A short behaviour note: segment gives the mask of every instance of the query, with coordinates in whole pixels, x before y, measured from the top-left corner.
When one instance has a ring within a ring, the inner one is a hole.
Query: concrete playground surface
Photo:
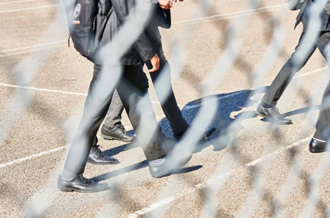
[[[79,122],[92,73],[93,65],[75,51],[73,47],[67,48],[67,28],[62,1],[42,0],[0,0],[0,156],[0,217],[274,217],[330,217],[329,153],[311,154],[308,150],[308,143],[314,131],[322,95],[329,78],[324,58],[317,50],[305,67],[297,74],[284,94],[278,105],[280,111],[293,120],[293,125],[277,126],[263,120],[254,112],[266,88],[272,81],[282,66],[290,56],[298,42],[303,27],[293,30],[297,12],[290,12],[282,0],[262,1],[234,0],[230,1],[218,0],[212,2],[207,13],[203,13],[203,7],[199,1],[185,1],[174,5],[172,12],[173,27],[161,30],[165,53],[173,69],[172,74],[173,87],[178,103],[187,122],[191,124],[199,114],[203,97],[213,97],[217,105],[217,110],[211,125],[218,128],[214,135],[196,147],[192,160],[180,171],[170,176],[158,179],[152,178],[148,170],[148,164],[141,149],[136,143],[128,144],[100,139],[99,143],[104,153],[120,160],[119,165],[99,166],[87,164],[84,176],[108,183],[109,190],[93,194],[69,193],[60,192],[57,188],[57,178],[62,169],[71,138]],[[172,131],[162,111],[150,81],[150,94],[157,118],[166,136],[172,137]],[[210,78],[218,78],[211,83],[214,87],[209,96],[203,96],[203,87]],[[122,121],[128,130],[133,130],[125,113]],[[250,2],[260,2],[253,9]],[[18,96],[27,96],[22,101]]]

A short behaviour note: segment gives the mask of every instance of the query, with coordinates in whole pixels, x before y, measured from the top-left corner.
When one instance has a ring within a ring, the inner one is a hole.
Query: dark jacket
[[[300,11],[296,19],[297,20],[296,23],[295,28],[301,21],[303,24],[304,31],[307,30],[311,13],[311,9],[314,4],[317,4],[314,2],[319,1],[323,1],[321,0],[305,0],[300,9]],[[321,26],[319,30],[320,31],[330,31],[329,18],[329,16],[322,7],[320,15],[321,22]]]
[[[131,10],[135,7],[135,0],[111,0],[113,8],[113,12],[111,14],[107,22],[105,30],[103,34],[102,39],[100,43],[100,47],[102,47],[108,43],[111,42],[115,35],[118,31],[122,25],[124,25],[129,15]],[[156,53],[149,38],[143,30],[142,32],[135,42],[126,53],[120,60],[122,65],[134,65],[140,61],[139,57],[144,61],[146,61],[153,57]]]

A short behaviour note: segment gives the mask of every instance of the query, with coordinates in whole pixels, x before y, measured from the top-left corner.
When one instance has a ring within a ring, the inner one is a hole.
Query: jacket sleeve
[[[304,0],[286,0],[286,1],[288,4],[288,8],[291,10],[297,10],[301,8],[304,2]]]
[[[136,50],[139,54],[143,61],[146,61],[152,58],[156,53],[151,42],[149,38],[146,34],[144,30],[136,40],[133,45]],[[124,23],[129,15],[129,11],[130,9],[126,0],[111,0],[112,4],[113,4],[114,10],[120,23]]]

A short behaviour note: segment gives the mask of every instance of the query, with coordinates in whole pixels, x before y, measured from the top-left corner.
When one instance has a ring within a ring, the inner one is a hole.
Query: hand
[[[150,72],[154,72],[158,70],[159,69],[160,61],[160,60],[157,54],[155,54],[150,60],[150,62],[153,68],[148,71]]]
[[[166,10],[172,8],[173,7],[173,3],[172,0],[159,0],[158,2],[161,8]]]

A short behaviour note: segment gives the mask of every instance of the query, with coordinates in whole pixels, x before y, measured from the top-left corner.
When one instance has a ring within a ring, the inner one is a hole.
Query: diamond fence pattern
[[[253,96],[264,91],[263,80],[270,72],[275,61],[283,55],[283,49],[286,33],[284,28],[279,21],[285,20],[290,12],[285,6],[279,5],[280,10],[275,13],[268,11],[270,6],[264,6],[264,1],[256,0],[246,0],[242,6],[240,14],[232,13],[232,19],[224,19],[214,6],[216,2],[212,0],[194,0],[196,9],[192,10],[190,22],[198,26],[203,25],[204,20],[195,17],[209,17],[205,20],[218,20],[222,22],[212,22],[214,34],[219,33],[225,36],[220,42],[221,48],[214,67],[201,82],[196,83],[195,75],[187,76],[187,82],[198,90],[203,97],[197,104],[187,105],[183,110],[183,114],[189,119],[191,125],[205,129],[212,124],[221,111],[221,107],[232,107],[224,103],[234,98],[242,98],[246,99],[243,105],[235,106],[242,107],[254,104]],[[297,154],[300,152],[295,143],[288,147],[285,165],[290,167],[283,186],[279,188],[276,194],[268,191],[266,177],[274,161],[273,151],[282,152],[278,145],[282,143],[284,136],[280,125],[272,125],[272,136],[276,142],[263,149],[261,164],[252,163],[247,165],[249,168],[247,177],[252,188],[236,213],[234,217],[256,217],[255,212],[262,201],[266,201],[270,206],[271,210],[269,216],[280,217],[286,217],[284,206],[299,180],[304,183],[307,188],[301,191],[307,201],[306,206],[298,213],[300,217],[312,217],[317,209],[323,211],[323,216],[329,216],[329,209],[327,203],[322,200],[320,196],[322,192],[319,187],[322,179],[326,175],[330,162],[329,155],[324,155],[315,170],[311,173],[307,172]],[[209,183],[196,185],[184,176],[179,178],[191,187],[191,192],[200,192],[201,197],[199,202],[201,206],[200,217],[227,217],[218,210],[219,200],[217,194],[224,189],[232,171],[241,165],[240,161],[247,158],[245,152],[239,148],[242,141],[237,140],[243,121],[257,116],[252,112],[242,113],[227,122],[213,140],[215,150],[229,149],[220,163],[213,163],[217,166]],[[27,110],[35,95],[35,90],[29,89],[36,73],[43,67],[44,62],[52,61],[50,58],[56,47],[47,50],[33,51],[15,66],[12,75],[15,80],[15,90],[1,112],[0,129],[0,146],[6,146],[6,140],[11,130]],[[144,13],[145,5],[144,1],[136,1],[136,8],[118,34],[117,39],[108,45],[103,50],[107,63],[102,75],[102,80],[98,86],[108,85],[107,91],[113,91],[119,78],[120,67],[112,67],[144,28],[141,24],[147,20],[147,13]],[[129,172],[134,168],[144,168],[148,163],[144,161],[131,168],[123,168],[116,173],[128,175],[119,179],[113,178],[111,173],[93,178],[97,180],[111,179],[111,196],[108,202],[104,202],[96,217],[116,217],[128,201],[137,207],[143,207],[137,200],[132,198],[129,191],[122,184],[129,179]],[[243,41],[241,35],[255,14],[261,17],[270,27],[271,31],[267,32],[266,39],[268,45],[257,64],[252,65],[242,52]],[[42,188],[38,190],[26,201],[21,203],[24,216],[29,217],[37,217],[46,215],[53,202],[58,196],[59,192],[54,191],[54,182],[63,166],[64,155],[62,159],[56,166],[49,180]],[[171,53],[168,57],[171,68],[172,80],[176,80],[187,66],[187,49],[191,40],[199,29],[190,27],[183,22],[173,22],[180,27],[171,48]],[[175,178],[160,190],[154,204],[144,209],[128,215],[128,217],[160,217],[165,216],[169,209],[175,204],[175,200],[188,194],[180,191]],[[230,96],[218,96],[214,94],[226,77],[230,77],[231,70],[237,65],[245,69],[252,87],[259,87],[245,92],[236,92]],[[63,24],[65,16],[60,0],[59,6],[53,22],[40,38],[40,43],[52,41],[55,32],[65,36],[67,31]],[[186,137],[177,144],[185,152],[193,152],[199,144],[197,140],[203,132],[196,129],[189,129]],[[139,103],[138,108],[143,118],[140,134],[145,136],[145,143],[149,140],[150,132],[155,132],[155,127],[148,125],[148,117],[152,111],[146,111],[147,97]],[[315,41],[318,33],[312,30],[320,21],[317,15],[322,9],[320,0],[315,2],[313,8],[315,12],[310,21],[311,30],[306,32],[308,41]],[[66,126],[67,144],[71,143],[74,131],[77,125],[76,121],[68,120]],[[293,80],[292,84],[296,96],[305,96],[305,101],[312,105],[316,101],[307,94],[303,95],[298,83]],[[170,88],[162,85],[162,76],[153,86],[159,86],[164,90],[164,94],[160,98],[160,103],[164,100]],[[313,121],[311,113],[316,108],[310,107],[305,110],[307,114],[307,119]],[[52,110],[52,116],[58,116],[60,111]],[[306,137],[311,137],[306,134],[300,143],[307,143]],[[118,53],[109,53],[115,45]],[[172,194],[174,198],[167,198],[168,193]],[[305,57],[306,53],[302,52],[300,58]],[[11,56],[0,57],[9,60]],[[193,113],[194,117],[190,119],[189,113]],[[293,100],[285,105],[292,105]],[[133,211],[129,207],[125,211]],[[162,120],[161,125],[167,125]],[[330,106],[326,103],[323,107]],[[164,71],[170,70],[166,67]]]

